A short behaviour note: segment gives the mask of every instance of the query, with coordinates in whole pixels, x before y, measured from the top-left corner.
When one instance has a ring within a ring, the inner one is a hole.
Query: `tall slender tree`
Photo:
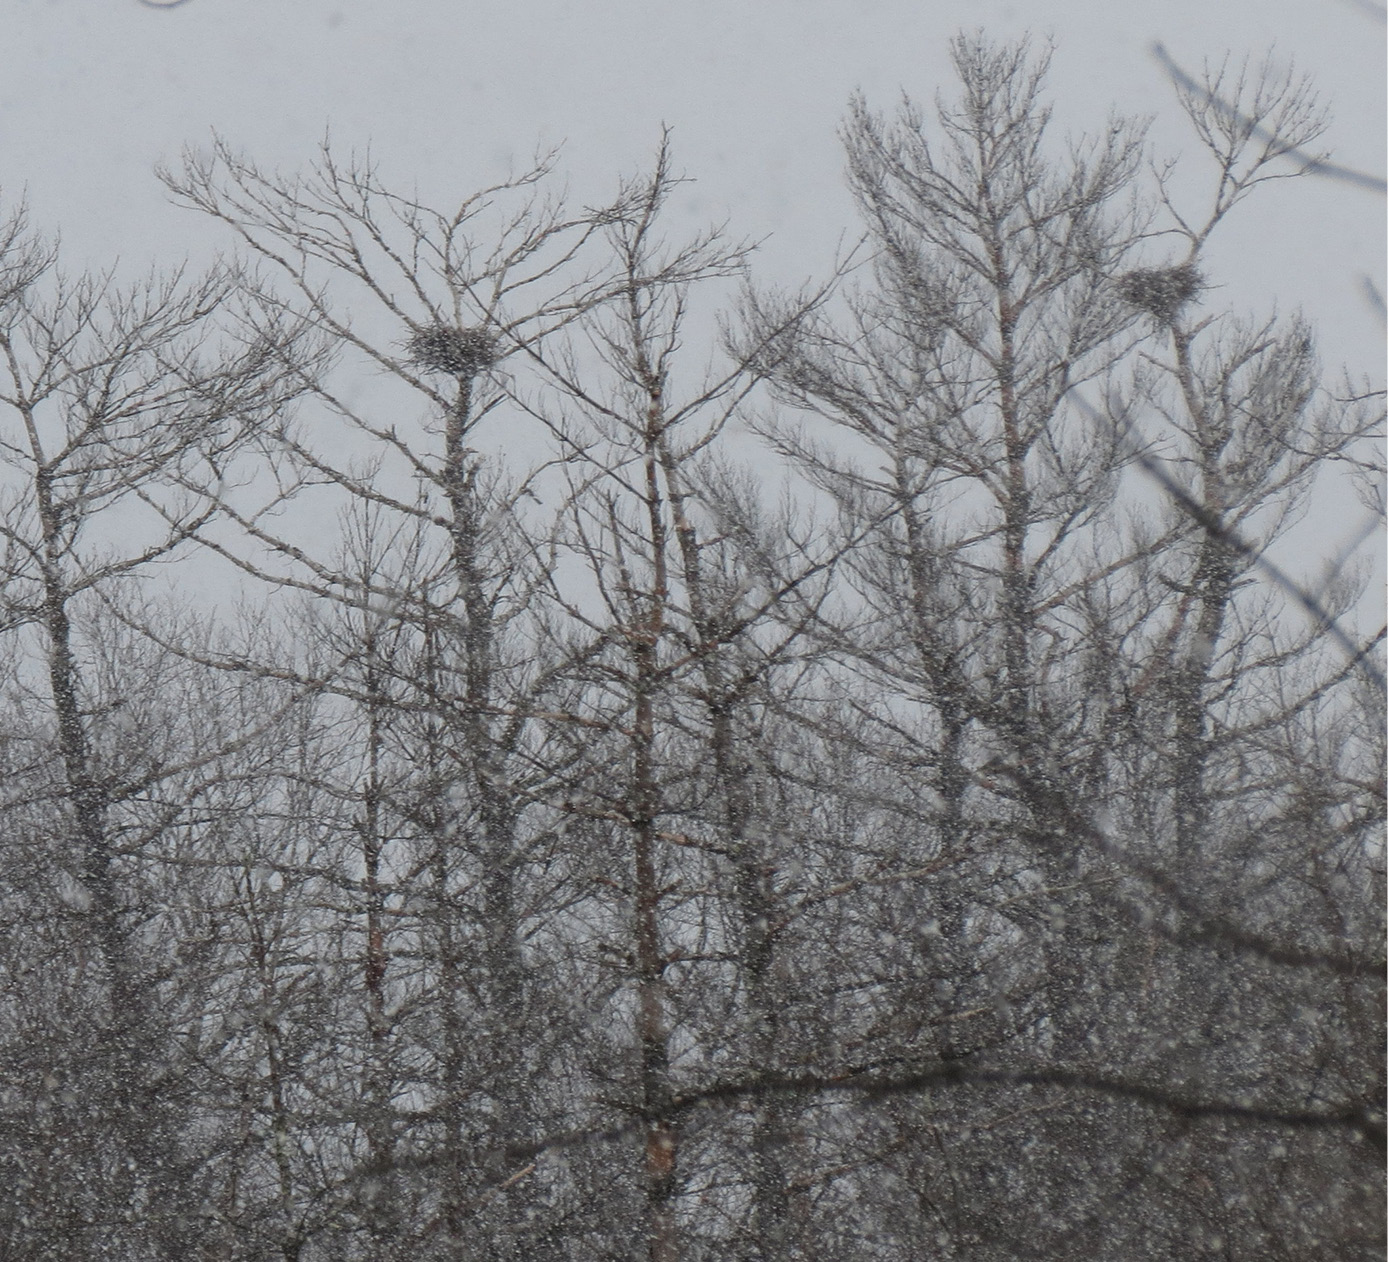
[[[1291,938],[1252,908],[1300,906],[1298,869],[1325,846],[1370,866],[1375,857],[1336,829],[1304,837],[1296,859],[1264,831],[1278,815],[1263,732],[1318,715],[1336,728],[1352,709],[1358,667],[1335,660],[1326,624],[1300,626],[1260,575],[1258,558],[1290,521],[1307,485],[1373,430],[1377,405],[1322,392],[1304,325],[1252,324],[1198,314],[1205,243],[1227,212],[1314,138],[1321,120],[1304,84],[1270,69],[1241,79],[1236,112],[1221,109],[1223,83],[1182,100],[1220,172],[1210,213],[1196,221],[1157,193],[1186,252],[1163,266],[1143,265],[1148,212],[1137,214],[1138,136],[1120,125],[1059,162],[1047,149],[1043,57],[965,37],[953,48],[962,91],[931,126],[909,105],[890,123],[856,104],[845,132],[852,178],[875,250],[873,280],[849,297],[847,321],[803,324],[774,351],[777,391],[796,413],[766,433],[852,521],[873,525],[869,543],[848,561],[858,610],[826,633],[825,649],[892,698],[864,715],[856,734],[866,757],[924,776],[932,796],[923,821],[943,873],[921,891],[939,945],[920,964],[937,986],[908,1054],[986,1070],[1025,1066],[1098,1082],[1193,1083],[1226,1100],[1257,1098],[1250,1083],[1320,1082],[1324,1071],[1306,1059],[1294,1070],[1281,1045],[1290,1012],[1353,1041],[1361,998],[1342,1007],[1308,999],[1336,971],[1368,979],[1380,954],[1370,934],[1350,948],[1311,929]],[[1214,1206],[1190,1189],[1222,1167],[1247,1180],[1260,1143],[1211,1123],[1193,1137],[1183,1121],[1136,1125],[1127,1107],[1097,1112],[1073,1099],[1003,1092],[958,1114],[935,1105],[902,1147],[914,1180],[954,1189],[927,1209],[944,1248],[982,1257],[1079,1247],[1095,1256],[1124,1256],[1157,1232],[1177,1251],[1275,1231],[1276,1205]],[[1342,1158],[1344,1186],[1372,1186],[1348,1171],[1367,1149],[1312,1140],[1283,1174],[1313,1184]],[[1367,1044],[1359,1075],[1330,1096],[1350,1114],[1373,1100]],[[1347,1248],[1377,1230],[1364,1200],[1342,1225]],[[1038,1211],[1023,1225],[1004,1206],[1026,1187]],[[1156,1209],[1175,1181],[1187,1216],[1179,1222]],[[812,442],[806,412],[832,424],[836,439]],[[1134,461],[1158,476],[1156,500],[1135,475]],[[763,330],[775,304],[758,301],[749,324]],[[989,1115],[987,1144],[954,1138],[975,1128]]]
[[[42,1257],[109,1249],[178,1257],[194,1229],[207,1148],[182,1112],[184,1074],[197,1075],[178,1050],[180,1022],[195,1019],[202,996],[190,996],[160,958],[197,919],[196,902],[171,901],[162,893],[189,827],[188,810],[202,773],[240,738],[214,718],[171,721],[175,696],[196,696],[205,685],[131,634],[119,617],[143,603],[135,585],[182,554],[216,510],[182,488],[189,475],[234,457],[297,392],[277,371],[276,351],[296,341],[292,328],[269,324],[254,343],[237,345],[218,320],[238,292],[239,278],[225,270],[194,278],[176,274],[121,288],[110,277],[66,275],[53,247],[28,233],[21,211],[0,230],[0,410],[4,461],[0,525],[5,634],[16,665],[10,685],[22,716],[4,796],[12,844],[32,848],[5,893],[15,924],[34,924],[36,939],[15,933],[10,969],[14,1018],[4,1040],[14,1080],[48,1084],[22,1107],[5,1152],[19,1173],[14,1217],[23,1252]],[[51,1184],[30,1172],[70,1168],[76,1196],[59,1207]]]

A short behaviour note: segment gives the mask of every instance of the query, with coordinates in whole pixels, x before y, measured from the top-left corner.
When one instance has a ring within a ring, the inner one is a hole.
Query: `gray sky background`
[[[0,56],[0,186],[8,201],[27,194],[37,227],[62,232],[68,266],[108,266],[117,254],[127,267],[204,256],[225,240],[193,214],[169,206],[151,168],[218,131],[260,163],[295,168],[309,159],[327,127],[343,148],[370,143],[388,181],[445,203],[523,166],[538,146],[564,143],[561,165],[578,200],[601,197],[650,160],[662,121],[673,128],[677,164],[695,178],[675,208],[691,229],[726,218],[734,235],[767,239],[757,264],[762,279],[791,285],[826,272],[841,235],[856,232],[835,131],[851,91],[860,87],[879,108],[891,108],[902,90],[928,104],[938,89],[952,93],[946,43],[955,30],[978,26],[1001,38],[1029,31],[1057,42],[1051,85],[1061,129],[1099,127],[1111,109],[1156,116],[1156,151],[1197,157],[1151,43],[1159,39],[1190,70],[1206,59],[1276,51],[1313,77],[1336,115],[1327,143],[1344,163],[1381,175],[1384,161],[1384,28],[1364,0],[1048,0],[290,0],[193,0],[163,11],[128,0],[7,0]],[[1307,178],[1274,186],[1237,213],[1213,253],[1220,304],[1259,312],[1302,305],[1318,326],[1326,365],[1381,375],[1383,326],[1363,299],[1363,278],[1384,272],[1384,198],[1370,191]]]
[[[1336,113],[1330,144],[1340,160],[1382,174],[1384,142],[1384,29],[1350,0],[1158,0],[1145,6],[1109,0],[384,0],[195,0],[161,11],[127,0],[8,0],[0,63],[0,187],[10,199],[26,190],[39,226],[61,229],[75,262],[105,263],[117,251],[131,264],[193,251],[211,238],[193,216],[167,206],[150,168],[218,130],[260,161],[295,166],[307,159],[328,126],[343,145],[371,143],[389,177],[443,199],[495,179],[541,144],[565,143],[563,164],[577,194],[599,195],[648,160],[663,121],[674,128],[677,161],[695,179],[682,208],[696,221],[727,217],[735,234],[768,239],[760,267],[785,283],[823,272],[840,233],[854,226],[834,130],[855,87],[886,108],[903,89],[926,103],[949,81],[945,44],[956,29],[976,25],[1004,37],[1029,29],[1058,43],[1051,81],[1061,126],[1100,126],[1109,108],[1159,116],[1153,135],[1159,150],[1190,149],[1150,44],[1159,39],[1192,70],[1206,57],[1262,52],[1273,44],[1314,78]],[[1246,210],[1216,255],[1236,305],[1304,304],[1323,327],[1326,356],[1377,368],[1382,334],[1361,308],[1359,278],[1384,269],[1383,202],[1375,193],[1303,180],[1271,191]]]

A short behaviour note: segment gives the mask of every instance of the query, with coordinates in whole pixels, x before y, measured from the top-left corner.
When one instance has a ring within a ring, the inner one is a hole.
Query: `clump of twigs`
[[[1206,286],[1203,277],[1193,264],[1185,263],[1170,268],[1140,269],[1127,272],[1117,279],[1118,294],[1127,302],[1147,312],[1164,323],[1171,324],[1184,306],[1196,299]]]
[[[483,327],[460,327],[437,323],[415,330],[405,342],[405,348],[412,362],[422,369],[471,378],[485,371],[497,362],[499,357],[495,336]]]

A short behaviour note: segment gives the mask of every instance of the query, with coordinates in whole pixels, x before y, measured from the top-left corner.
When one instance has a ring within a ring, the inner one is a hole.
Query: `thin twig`
[[[1175,83],[1184,90],[1204,98],[1215,109],[1226,117],[1234,120],[1264,141],[1280,139],[1271,131],[1211,91],[1208,86],[1197,81],[1179,66],[1160,41],[1151,45],[1152,54]],[[1293,155],[1304,162],[1303,172],[1346,183],[1380,193],[1388,192],[1388,182],[1384,178],[1371,175],[1319,157],[1298,146],[1294,146],[1285,151],[1289,157]]]
[[[1260,569],[1309,613],[1348,655],[1351,667],[1358,667],[1379,693],[1388,693],[1388,683],[1382,670],[1368,656],[1371,650],[1383,637],[1382,631],[1363,646],[1347,633],[1317,597],[1298,583],[1260,549],[1220,520],[1215,512],[1199,501],[1148,454],[1143,443],[1137,439],[1134,425],[1128,424],[1120,435],[1120,441],[1141,469],[1168,493],[1176,504],[1211,535],[1221,540]],[[1076,391],[1070,391],[1070,397],[1091,420],[1103,422],[1104,416]]]

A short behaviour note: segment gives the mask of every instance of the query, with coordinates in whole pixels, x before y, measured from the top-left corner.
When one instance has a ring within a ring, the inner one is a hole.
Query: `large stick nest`
[[[1191,263],[1168,268],[1134,270],[1121,275],[1117,281],[1118,294],[1127,302],[1146,311],[1164,323],[1171,324],[1185,305],[1197,298],[1206,286],[1203,277]]]
[[[496,363],[499,357],[495,336],[483,327],[457,327],[439,323],[418,329],[406,340],[405,348],[412,362],[425,370],[471,378],[486,370]]]

